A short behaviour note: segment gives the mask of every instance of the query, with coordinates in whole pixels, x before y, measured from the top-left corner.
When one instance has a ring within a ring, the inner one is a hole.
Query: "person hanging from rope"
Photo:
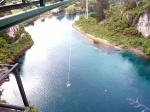
[[[71,85],[72,84],[68,81],[66,84],[67,87],[70,87]]]

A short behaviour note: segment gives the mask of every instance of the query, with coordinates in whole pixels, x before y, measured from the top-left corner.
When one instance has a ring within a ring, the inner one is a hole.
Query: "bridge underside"
[[[0,31],[1,31],[12,26],[24,21],[28,19],[43,13],[58,7],[61,6],[62,6],[68,3],[72,2],[72,0],[67,0],[63,1],[52,4],[42,7],[40,7],[29,10],[19,13],[12,15],[7,16],[5,17],[1,17],[0,20]]]

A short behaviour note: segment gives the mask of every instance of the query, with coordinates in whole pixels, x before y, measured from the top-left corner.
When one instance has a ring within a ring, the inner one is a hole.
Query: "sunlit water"
[[[72,23],[80,17],[77,15],[68,16],[63,16],[48,18],[43,22],[39,21],[36,21],[33,26],[26,27],[26,31],[28,31],[32,37],[34,41],[34,45],[25,53],[19,61],[20,65],[20,70],[21,76],[28,100],[29,100],[38,108],[40,112],[150,112],[150,60],[141,57],[135,54],[123,51],[118,51],[108,46],[102,45],[96,45],[89,39],[85,37],[81,34],[72,28]],[[2,88],[5,88],[2,98],[7,100],[10,104],[23,105],[17,89],[13,75],[11,77],[11,81],[4,84]],[[72,41],[71,54],[71,70],[70,77],[71,87],[67,88],[66,86],[68,69],[69,51],[70,37]]]

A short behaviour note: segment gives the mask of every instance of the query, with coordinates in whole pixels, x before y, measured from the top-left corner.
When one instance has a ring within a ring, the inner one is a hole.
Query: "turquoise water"
[[[141,57],[135,54],[128,52],[122,51],[118,51],[108,46],[102,45],[95,45],[90,39],[86,38],[81,34],[72,28],[72,23],[79,18],[79,15],[75,15],[69,16],[62,16],[47,18],[44,22],[36,21],[33,26],[26,27],[26,31],[30,33],[35,43],[24,55],[19,61],[21,65],[20,70],[21,75],[22,79],[28,99],[37,107],[39,108],[40,112],[145,112],[150,112],[150,60]],[[66,87],[68,69],[69,51],[70,37],[72,41],[71,54],[71,70],[70,77],[71,87],[69,88]],[[15,101],[14,99],[11,99],[10,102],[16,102],[17,105],[22,101],[19,100]],[[17,95],[13,95],[16,97],[19,93],[16,92]]]

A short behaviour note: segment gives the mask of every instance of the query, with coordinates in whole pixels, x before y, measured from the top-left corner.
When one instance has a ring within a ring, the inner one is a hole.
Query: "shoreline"
[[[28,44],[21,49],[20,50],[17,54],[18,55],[15,55],[13,60],[13,64],[16,63],[23,54],[24,53],[34,45],[34,44],[33,40],[32,43]]]
[[[111,43],[108,41],[104,39],[97,37],[94,36],[88,33],[86,33],[83,31],[78,27],[73,24],[72,25],[72,26],[75,30],[79,32],[86,37],[92,39],[95,44],[104,44],[112,47],[120,51],[120,50],[129,51],[127,52],[132,52],[145,58],[149,58],[150,60],[150,56],[146,55],[141,49],[140,47],[136,48],[124,48],[120,45],[116,45],[112,43]]]

